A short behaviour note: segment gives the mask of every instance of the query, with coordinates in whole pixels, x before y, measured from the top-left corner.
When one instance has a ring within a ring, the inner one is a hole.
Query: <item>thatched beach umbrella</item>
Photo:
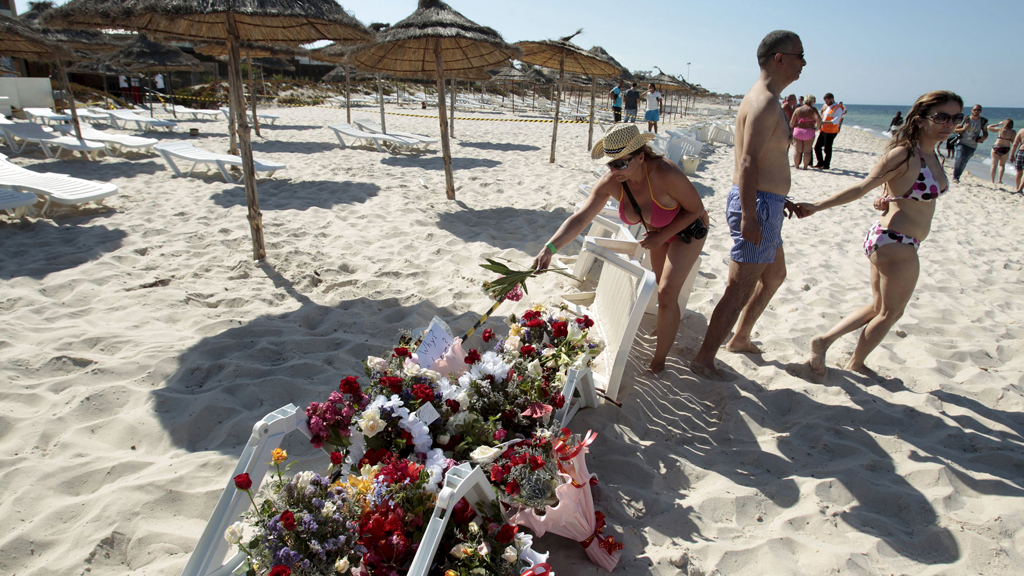
[[[309,50],[296,46],[291,46],[254,42],[239,42],[240,53],[248,62],[249,87],[252,110],[253,125],[257,136],[261,136],[257,111],[256,94],[254,86],[253,57],[270,57],[274,58],[287,57],[297,57],[308,56]],[[221,57],[229,57],[226,44],[218,43],[214,44],[199,45],[195,47],[196,52],[202,54]],[[233,129],[234,125],[233,119],[230,123],[229,129]],[[232,142],[235,137],[232,133]],[[294,71],[294,65],[290,68]]]
[[[616,66],[621,70],[620,74],[615,78],[628,82],[636,81],[636,78],[628,69],[623,66],[604,49],[600,46],[593,46],[588,52],[611,63]]]
[[[444,100],[444,80],[446,71],[453,73],[464,70],[487,69],[518,55],[520,51],[504,42],[495,30],[472,22],[440,0],[419,0],[417,10],[410,16],[381,33],[373,44],[356,48],[352,56],[353,61],[363,68],[402,74],[434,73],[437,86],[439,119],[441,131],[442,153],[445,170],[447,199],[454,199],[455,195],[447,121]]]
[[[106,89],[107,83],[108,76],[118,76],[123,75],[128,76],[133,74],[125,68],[119,65],[109,62],[101,60],[81,60],[66,69],[68,73],[93,74],[102,76],[104,80],[104,95],[110,96]],[[109,107],[109,101],[107,103]]]
[[[660,73],[648,79],[648,82],[654,83],[659,86],[659,90],[667,95],[674,94],[691,94],[694,92],[691,86],[683,80],[664,73],[659,67],[655,66]]]
[[[527,41],[515,43],[525,51],[521,61],[531,64],[559,70],[558,89],[558,97],[555,102],[555,113],[549,162],[554,163],[560,107],[565,72],[594,76],[592,87],[591,126],[591,138],[593,129],[593,108],[596,95],[596,76],[613,76],[619,73],[619,69],[615,65],[584,50],[569,41],[582,32],[581,28],[575,33],[559,40]]]
[[[351,52],[349,48],[338,44],[332,44],[311,52],[313,58],[327,62],[341,64],[326,75],[323,79],[330,82],[337,82],[343,79],[345,83],[346,123],[351,124],[351,69],[349,56]],[[382,130],[386,126],[382,122]]]
[[[199,71],[203,69],[201,63],[195,57],[185,53],[179,48],[150,40],[143,34],[139,34],[136,38],[123,48],[107,56],[105,60],[110,63],[123,66],[131,72],[164,72],[167,76],[167,82],[168,90],[172,92],[170,71]],[[150,106],[151,117],[153,113],[152,106]],[[172,105],[172,114],[176,115]]]
[[[368,41],[371,35],[364,27],[333,0],[180,0],[72,0],[44,15],[44,21],[50,25],[99,29],[104,29],[115,23],[121,27],[166,36],[186,38],[192,41],[226,42],[229,52],[229,84],[235,87],[231,102],[238,129],[254,259],[261,260],[266,257],[261,214],[257,194],[249,126],[241,101],[241,78],[239,44],[242,40],[289,44],[304,44],[326,39],[338,41]]]
[[[518,69],[513,67],[507,67],[500,70],[498,73],[491,77],[491,80],[501,82],[506,84],[511,83],[513,88],[512,91],[512,112],[515,113],[515,94],[514,90],[516,82],[524,82],[529,81],[529,76]]]

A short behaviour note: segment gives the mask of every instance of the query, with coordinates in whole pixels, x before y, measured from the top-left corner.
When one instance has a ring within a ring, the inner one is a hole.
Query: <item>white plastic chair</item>
[[[80,140],[74,137],[61,135],[34,123],[0,124],[0,130],[3,134],[8,145],[14,152],[22,153],[29,144],[37,144],[48,158],[57,158],[62,150],[73,152],[79,152],[87,159],[94,160],[98,153],[107,149],[103,144],[86,140]]]
[[[158,152],[175,174],[180,177],[189,177],[198,165],[214,165],[220,172],[227,182],[236,183],[242,182],[242,175],[236,181],[227,167],[232,166],[242,167],[242,161],[240,156],[215,153],[196,147],[189,142],[176,141],[172,142],[164,142],[154,145],[153,149]],[[271,177],[276,171],[287,167],[283,163],[254,159],[254,167],[256,172],[268,172],[267,177]],[[184,175],[175,162],[177,159],[193,162],[192,168]]]
[[[192,119],[199,120],[202,116],[202,119],[214,119],[221,116],[221,110],[195,109],[180,105],[175,105],[164,103],[163,106],[166,111],[191,117]]]
[[[28,107],[22,109],[27,119],[33,123],[46,124],[71,122],[73,117],[69,114],[59,114],[48,108],[42,108]]]
[[[257,118],[262,122],[272,125],[274,125],[279,118],[279,116],[277,115],[257,112]],[[226,118],[230,120],[230,108],[226,107],[220,107],[220,111]]]
[[[149,153],[154,145],[158,143],[157,139],[129,135],[100,130],[87,126],[80,126],[82,137],[90,141],[105,144],[107,155],[118,156],[127,149],[135,150],[141,153]],[[73,127],[68,124],[63,124],[54,127],[59,131],[66,134],[73,133]]]
[[[92,201],[101,204],[104,199],[117,193],[117,186],[109,183],[104,183],[81,179],[59,174],[38,173],[7,162],[7,157],[0,154],[0,186],[13,189],[17,191],[33,193],[45,197],[45,202],[40,215],[44,215],[51,201],[67,205],[84,203]]]
[[[360,143],[367,144],[371,143],[381,152],[389,152],[394,153],[402,149],[411,149],[420,145],[421,141],[394,135],[376,134],[359,130],[348,124],[336,124],[326,126],[333,131],[342,147],[348,146],[343,137],[353,140],[353,145]]]
[[[388,135],[411,139],[419,141],[419,146],[424,150],[429,149],[430,145],[438,143],[438,139],[423,135],[397,131],[390,131]],[[376,134],[384,134],[382,127],[377,123],[371,120],[353,120],[355,127],[365,132]]]
[[[27,209],[38,201],[38,197],[34,194],[17,191],[5,188],[0,188],[0,210],[4,210],[16,218],[21,218],[27,213]]]
[[[580,376],[584,379],[593,378],[594,384],[602,386],[606,395],[612,399],[616,398],[628,355],[643,316],[656,292],[657,287],[654,273],[644,267],[634,256],[637,243],[628,241],[587,237],[580,255],[587,253],[605,263],[595,292],[562,295],[563,300],[572,312],[580,316],[586,314],[596,323],[593,328],[606,343],[606,349],[593,365]],[[577,385],[586,386],[592,385],[585,382]]]
[[[118,128],[122,129],[126,129],[129,122],[134,122],[138,130],[143,131],[148,131],[154,128],[162,128],[168,131],[173,131],[177,124],[174,121],[151,118],[140,115],[128,110],[103,110],[109,116],[113,125]]]

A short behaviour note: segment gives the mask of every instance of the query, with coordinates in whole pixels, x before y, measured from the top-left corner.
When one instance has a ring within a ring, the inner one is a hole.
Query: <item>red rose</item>
[[[528,328],[535,328],[543,326],[545,324],[543,320],[539,318],[533,318],[527,322],[525,326]]]
[[[559,393],[551,397],[551,402],[555,409],[562,409],[565,403],[565,398],[563,394]]]
[[[499,441],[499,442],[505,438],[507,434],[507,431],[503,429],[500,428],[495,431],[493,436],[495,440]]]
[[[545,463],[543,459],[537,456],[529,456],[529,462],[530,470],[533,471],[539,470],[545,466]]]
[[[464,360],[465,363],[471,365],[475,363],[480,361],[481,357],[477,349],[471,349],[467,354]]]
[[[387,387],[392,393],[397,394],[402,391],[403,385],[403,379],[399,377],[385,376],[380,379],[381,384]]]
[[[332,464],[336,466],[341,465],[344,461],[344,456],[339,452],[330,452],[330,460]]]
[[[508,524],[504,524],[498,531],[495,538],[498,543],[507,544],[512,542],[518,530],[518,526],[512,526]]]
[[[284,565],[276,565],[268,574],[268,576],[291,576],[291,571],[289,567]]]
[[[244,473],[234,477],[234,483],[237,489],[242,490],[248,490],[252,487],[252,482],[248,473]]]
[[[353,395],[358,394],[362,391],[356,376],[349,376],[341,380],[339,387],[339,391],[346,394],[351,394]]]
[[[457,524],[461,525],[465,525],[470,523],[476,515],[476,511],[472,507],[466,498],[462,498],[455,506],[450,519]]]
[[[552,338],[566,337],[568,333],[567,322],[563,321],[556,321],[551,324],[552,330]]]
[[[412,357],[407,347],[395,347],[393,355],[395,357]]]
[[[492,482],[499,483],[503,480],[505,474],[503,469],[500,465],[494,464],[490,472],[490,478]]]
[[[529,310],[523,313],[522,318],[526,320],[530,320],[535,318],[539,318],[541,315],[539,311]]]
[[[454,415],[459,412],[461,408],[460,404],[457,400],[451,399],[447,399],[449,400],[445,400],[445,404]]]
[[[535,348],[534,346],[530,345],[525,345],[520,348],[520,353],[525,356],[527,356],[534,353],[536,349]]]
[[[289,509],[280,515],[279,520],[281,524],[285,529],[289,531],[293,531],[296,527],[296,523],[294,515]]]
[[[382,461],[385,457],[389,455],[390,451],[385,448],[380,448],[378,449],[371,449],[367,450],[364,456],[359,463],[359,467],[366,465],[374,466]]]
[[[495,334],[492,330],[488,328],[483,331],[481,337],[482,335],[482,340],[486,343],[495,338]]]
[[[585,315],[581,318],[577,318],[576,321],[577,325],[583,328],[589,328],[594,325],[594,321]]]
[[[509,496],[513,496],[517,495],[520,491],[519,485],[517,481],[513,479],[506,486],[506,492]]]
[[[435,393],[427,384],[417,384],[413,386],[412,391],[413,396],[424,403],[431,402],[435,399]]]

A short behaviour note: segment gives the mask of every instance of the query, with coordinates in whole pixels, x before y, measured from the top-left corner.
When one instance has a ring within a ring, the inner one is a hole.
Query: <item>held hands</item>
[[[802,202],[794,205],[793,212],[800,219],[810,216],[820,210],[815,204],[807,202]]]

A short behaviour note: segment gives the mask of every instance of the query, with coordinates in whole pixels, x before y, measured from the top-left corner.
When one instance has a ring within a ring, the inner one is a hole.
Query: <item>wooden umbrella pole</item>
[[[253,63],[250,51],[246,50],[246,60],[248,67],[250,97],[252,108],[252,113],[253,125],[256,135],[261,137],[260,128],[258,120],[257,111],[256,94],[254,89],[253,70]]]
[[[254,164],[248,123],[241,94],[242,78],[240,66],[240,56],[237,26],[233,14],[229,11],[226,15],[227,23],[229,59],[229,76],[236,88],[231,97],[234,107],[233,114],[236,118],[238,139],[240,144],[244,184],[248,210],[248,218],[251,232],[254,260],[259,261],[267,258],[263,234],[262,218],[257,194]]]
[[[345,87],[346,109],[346,122],[351,125],[351,114],[350,91],[350,80],[349,67],[346,63],[345,68]]]
[[[58,58],[55,63],[59,73],[63,91],[65,91],[69,100],[73,125],[76,137],[80,140],[82,140],[80,125],[73,93],[72,93],[64,62]]]
[[[387,135],[383,92],[381,76],[378,72],[377,77],[377,89],[380,113],[380,120],[382,132]]]
[[[228,106],[229,110],[228,114],[229,126],[229,154],[235,155],[239,154],[236,117],[235,93],[238,89],[235,83],[235,79],[229,69],[228,78]]]
[[[511,94],[512,100],[512,113],[515,114],[515,84],[513,81],[512,84]]]
[[[450,86],[451,90],[450,99],[450,116],[449,120],[450,124],[450,130],[449,137],[455,137],[455,115],[456,93],[456,80],[453,76],[450,80],[451,85]]]
[[[590,108],[589,129],[587,149],[588,150],[592,149],[595,116],[596,94],[597,77],[593,75],[590,103]]]
[[[165,81],[165,89],[167,90],[169,98],[171,105],[172,116],[177,119],[175,106],[174,105],[172,84],[170,72],[165,67],[165,72],[166,76]]]
[[[440,39],[434,39],[434,50],[436,71],[437,97],[442,145],[442,153],[445,172],[446,192],[448,200],[455,200],[454,181],[452,171],[450,147],[444,98],[444,70]]]
[[[557,132],[559,120],[560,105],[562,97],[562,93],[564,77],[564,66],[565,58],[564,51],[560,57],[559,76],[557,87],[558,93],[558,97],[555,101],[555,108],[550,155],[549,163],[554,163],[557,138]]]

